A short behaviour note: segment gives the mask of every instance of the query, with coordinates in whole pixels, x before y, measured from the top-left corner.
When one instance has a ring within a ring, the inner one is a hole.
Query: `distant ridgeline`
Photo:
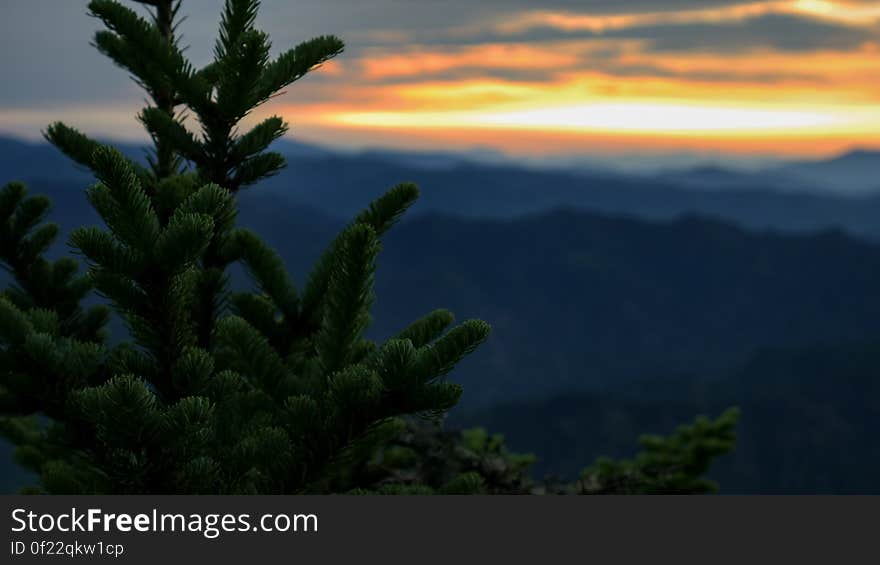
[[[877,492],[880,457],[873,434],[880,422],[880,392],[872,372],[880,363],[880,248],[865,240],[880,239],[880,199],[778,193],[757,186],[719,192],[681,188],[671,183],[609,175],[529,171],[498,165],[416,166],[412,161],[336,154],[301,147],[289,157],[289,171],[267,182],[266,188],[241,195],[242,223],[253,228],[281,253],[298,282],[349,214],[399,180],[419,181],[424,195],[411,218],[388,237],[378,270],[375,337],[384,337],[427,309],[443,304],[464,318],[481,317],[494,325],[493,338],[455,373],[467,391],[450,422],[505,433],[513,449],[537,453],[540,472],[571,476],[596,455],[628,455],[639,432],[665,433],[699,413],[715,414],[732,403],[743,408],[737,452],[721,462],[713,475],[727,492]],[[32,192],[50,195],[55,206],[51,218],[64,228],[97,223],[81,191],[91,181],[47,146],[0,140],[0,179],[29,181]],[[4,467],[0,473],[7,491],[22,483]],[[755,230],[771,227],[781,231],[825,231],[794,236]]]
[[[859,151],[832,160],[789,164],[760,172],[743,173],[714,166],[647,174],[624,174],[592,168],[561,170],[527,168],[499,159],[484,164],[466,155],[426,155],[385,151],[343,153],[284,140],[275,143],[274,149],[284,154],[289,166],[277,176],[263,181],[255,198],[268,198],[268,192],[294,205],[304,205],[334,217],[347,218],[401,179],[417,181],[423,193],[415,210],[448,213],[457,216],[506,218],[561,208],[583,209],[650,219],[673,219],[687,213],[719,218],[750,228],[801,232],[837,228],[880,240],[880,181],[874,180],[880,165],[880,153]],[[78,188],[89,181],[86,171],[78,170],[48,144],[30,144],[0,136],[0,173],[6,179],[26,180],[31,186],[67,187],[72,180]],[[143,159],[145,149],[131,145],[119,146],[129,157]]]

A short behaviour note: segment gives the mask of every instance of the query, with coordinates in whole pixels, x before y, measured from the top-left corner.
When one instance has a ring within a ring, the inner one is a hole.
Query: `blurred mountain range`
[[[880,486],[866,477],[880,475],[880,455],[873,446],[880,415],[873,375],[880,353],[880,302],[880,194],[872,192],[871,168],[880,165],[880,153],[856,152],[826,161],[776,164],[761,173],[711,166],[633,174],[579,167],[556,170],[514,165],[498,155],[469,156],[382,151],[340,152],[285,141],[277,145],[290,164],[282,174],[240,195],[241,219],[281,252],[296,280],[303,281],[312,262],[350,216],[396,182],[415,181],[424,197],[387,239],[378,264],[374,338],[383,339],[425,312],[442,305],[461,318],[482,317],[494,325],[493,337],[453,375],[466,386],[464,400],[450,418],[455,424],[484,424],[507,435],[513,447],[538,452],[542,472],[571,476],[597,455],[626,455],[639,432],[666,432],[700,412],[717,412],[730,403],[744,407],[740,449],[715,472],[733,492],[880,492]],[[52,219],[67,229],[99,222],[81,192],[91,180],[50,146],[0,138],[0,182],[25,179],[33,192],[49,194],[55,204]],[[830,457],[853,443],[861,447],[846,452],[850,464],[832,464]],[[123,145],[124,152],[141,159],[142,149]],[[244,274],[235,272],[234,284],[245,284]]]
[[[417,210],[444,212],[459,216],[505,218],[562,207],[628,215],[649,219],[673,219],[686,212],[730,220],[744,227],[802,231],[839,227],[868,237],[877,237],[880,232],[874,221],[880,208],[880,178],[875,172],[880,166],[880,152],[856,151],[825,160],[773,164],[759,171],[708,163],[681,169],[669,169],[660,165],[648,172],[642,169],[629,174],[591,159],[582,165],[536,166],[484,150],[474,155],[436,152],[407,152],[386,150],[338,151],[282,139],[274,147],[288,159],[288,170],[260,185],[259,191],[277,193],[290,202],[311,206],[332,216],[348,217],[389,186],[402,181],[416,181],[424,193]],[[89,183],[89,176],[48,145],[0,137],[0,172],[10,178],[51,183]],[[145,151],[137,145],[116,145],[129,156],[142,160]]]

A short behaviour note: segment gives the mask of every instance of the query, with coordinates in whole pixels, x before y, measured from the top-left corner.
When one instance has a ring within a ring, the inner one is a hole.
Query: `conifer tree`
[[[147,168],[67,125],[58,122],[47,128],[46,138],[78,163],[92,170],[98,182],[86,194],[106,225],[75,229],[70,242],[89,264],[88,277],[74,278],[76,263],[68,258],[52,264],[41,257],[58,231],[52,224],[39,225],[49,207],[45,198],[26,198],[22,185],[9,185],[2,192],[3,258],[18,283],[0,303],[0,337],[3,341],[3,405],[17,417],[4,419],[4,431],[18,446],[18,460],[39,473],[42,491],[134,493],[237,492],[272,493],[346,490],[349,469],[399,430],[398,415],[439,414],[456,404],[462,389],[444,376],[489,335],[486,323],[471,320],[449,330],[453,315],[443,310],[432,312],[382,345],[363,338],[370,321],[374,269],[382,237],[419,195],[415,185],[398,185],[350,222],[319,261],[299,294],[278,256],[253,233],[236,226],[235,193],[282,169],[283,157],[266,149],[287,130],[280,117],[270,117],[241,134],[241,121],[259,105],[342,51],[342,41],[330,36],[318,37],[270,59],[268,36],[256,28],[257,0],[226,0],[212,63],[198,71],[186,60],[175,36],[180,3],[169,0],[141,1],[152,9],[152,21],[114,0],[92,0],[88,8],[107,28],[95,35],[94,44],[143,86],[152,101],[138,116],[154,142]],[[92,286],[126,322],[131,340],[112,347],[104,341],[105,307],[83,310],[79,304]],[[235,261],[244,263],[257,285],[255,292],[230,293],[226,268]],[[180,116],[191,111],[201,131],[193,134]],[[39,412],[49,417],[48,425],[35,418]]]

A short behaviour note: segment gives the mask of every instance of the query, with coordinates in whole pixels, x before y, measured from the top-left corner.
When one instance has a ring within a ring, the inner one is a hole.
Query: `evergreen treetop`
[[[113,0],[92,0],[88,10],[106,26],[93,37],[95,46],[133,76],[151,98],[139,117],[154,143],[146,168],[67,125],[54,122],[45,137],[75,161],[90,168],[98,181],[85,192],[105,226],[77,228],[70,243],[89,265],[88,275],[76,278],[76,260],[45,261],[42,254],[58,233],[53,224],[42,224],[49,206],[43,197],[26,198],[22,185],[10,184],[0,194],[3,258],[18,282],[0,302],[0,337],[3,341],[3,365],[4,429],[18,446],[18,459],[39,474],[41,491],[56,492],[152,493],[157,492],[275,493],[344,491],[345,469],[368,455],[399,428],[395,418],[407,414],[439,414],[456,404],[462,389],[443,377],[489,335],[488,324],[471,320],[449,330],[453,316],[444,310],[434,311],[382,345],[365,340],[373,298],[373,278],[382,236],[414,202],[419,191],[409,183],[395,187],[352,221],[320,259],[300,294],[277,255],[255,233],[236,227],[236,192],[282,169],[283,157],[267,149],[288,127],[275,115],[240,134],[241,121],[259,105],[343,50],[342,41],[330,35],[307,41],[270,60],[268,35],[256,28],[257,0],[226,0],[212,63],[197,70],[185,59],[176,35],[180,2],[169,0],[144,1],[152,10],[151,20]],[[108,308],[79,306],[93,287],[126,322],[130,340],[111,346],[105,337]],[[256,285],[254,292],[231,292],[226,271],[235,261],[245,265]],[[200,129],[193,134],[181,116],[191,112]]]

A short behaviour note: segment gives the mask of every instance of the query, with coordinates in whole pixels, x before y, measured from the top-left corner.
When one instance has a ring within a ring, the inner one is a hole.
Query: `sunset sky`
[[[880,1],[787,0],[756,2],[729,0],[553,0],[537,2],[522,0],[328,0],[265,1],[259,22],[279,49],[323,32],[339,34],[349,45],[343,56],[298,83],[253,117],[279,112],[292,123],[292,138],[338,146],[373,146],[466,151],[476,146],[518,155],[713,153],[759,156],[825,155],[858,146],[880,147]],[[0,133],[34,139],[51,120],[62,119],[96,135],[130,139],[143,138],[133,117],[144,97],[126,75],[88,46],[97,21],[85,15],[85,2],[70,0],[4,1],[2,27],[5,45],[0,57],[4,86],[0,91]],[[221,4],[220,0],[185,0],[184,43],[197,66],[209,61]]]

